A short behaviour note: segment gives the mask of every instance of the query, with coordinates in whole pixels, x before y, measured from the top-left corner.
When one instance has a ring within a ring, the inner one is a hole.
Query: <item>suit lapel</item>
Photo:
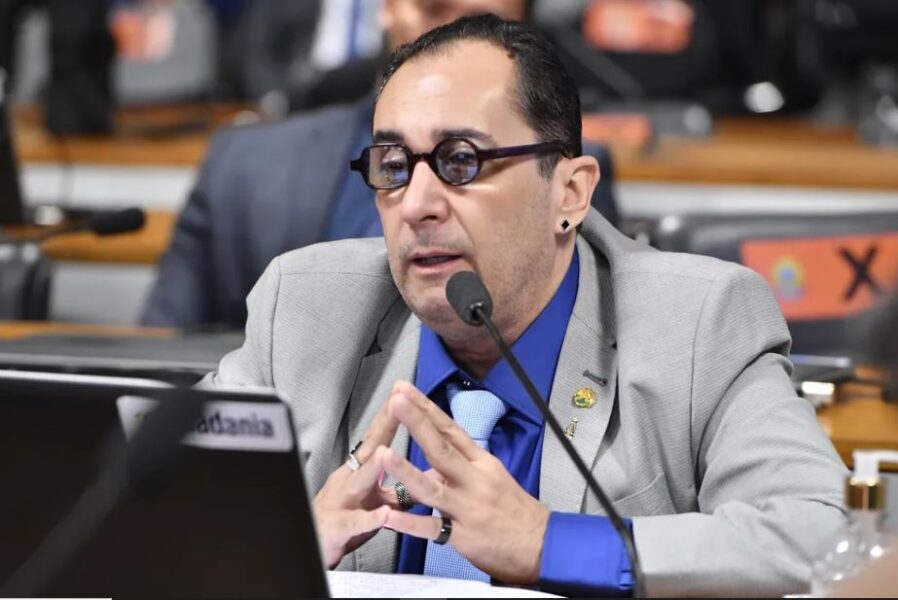
[[[614,315],[607,262],[582,238],[578,240],[580,270],[577,297],[562,347],[552,387],[549,408],[563,428],[570,428],[576,418],[574,433],[570,441],[587,466],[594,465],[611,417],[616,399],[617,353],[614,341]],[[547,427],[541,461],[540,500],[552,510],[573,513],[580,513],[587,485],[559,441]],[[597,400],[591,408],[578,408],[572,401],[575,392],[582,388],[587,388],[596,392]]]
[[[414,381],[418,352],[420,321],[412,315],[400,297],[384,321],[378,336],[377,343],[380,347],[363,359],[350,399],[348,418],[349,444],[353,445],[360,440],[387,398],[396,380]],[[393,572],[398,546],[398,534],[382,529],[375,537],[359,548],[354,554],[354,570],[372,572]],[[409,439],[408,432],[404,427],[400,427],[391,447],[402,456],[407,455]]]

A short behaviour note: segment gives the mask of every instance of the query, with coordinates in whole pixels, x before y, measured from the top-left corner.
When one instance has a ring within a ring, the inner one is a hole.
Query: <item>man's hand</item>
[[[442,515],[452,519],[452,532],[448,543],[480,569],[506,583],[528,585],[538,583],[542,547],[549,515],[549,510],[522,489],[497,458],[481,448],[447,415],[410,383],[398,382],[388,402],[390,417],[405,426],[423,451],[433,470],[425,474],[390,449],[386,449],[381,458],[387,473],[405,484],[416,501],[438,509]],[[429,516],[418,516],[391,509],[384,525],[396,531],[427,539],[437,539],[442,520]]]
[[[314,499],[313,508],[325,564],[329,568],[335,567],[346,553],[351,552],[373,537],[384,524],[391,508],[399,509],[395,489],[381,486],[384,467],[383,462],[398,427],[398,421],[390,415],[388,409],[391,400],[397,393],[395,388],[373,421],[355,455],[361,467],[355,472],[346,463],[332,473]]]

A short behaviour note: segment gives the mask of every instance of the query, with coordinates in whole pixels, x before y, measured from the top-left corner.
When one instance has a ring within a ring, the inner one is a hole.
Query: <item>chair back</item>
[[[51,260],[35,244],[15,242],[0,242],[0,320],[46,320],[48,316],[52,268]]]

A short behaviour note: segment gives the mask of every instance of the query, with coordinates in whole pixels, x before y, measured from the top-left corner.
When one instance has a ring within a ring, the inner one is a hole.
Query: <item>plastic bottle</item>
[[[879,474],[879,462],[898,462],[898,452],[881,450],[867,451],[854,451],[854,473],[846,479],[845,502],[848,512],[847,521],[826,547],[825,552],[813,566],[810,591],[812,597],[827,597],[835,584],[859,576],[870,563],[883,556],[888,550],[889,537],[883,531],[886,503],[886,482]]]

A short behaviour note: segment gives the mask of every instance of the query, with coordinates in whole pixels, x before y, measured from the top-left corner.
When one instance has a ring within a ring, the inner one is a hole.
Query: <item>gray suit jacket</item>
[[[212,323],[241,329],[246,321],[246,297],[270,261],[282,253],[321,241],[330,219],[330,212],[346,178],[359,176],[349,171],[348,161],[362,119],[367,119],[371,98],[362,101],[304,113],[280,123],[233,128],[219,133],[212,143],[197,182],[179,218],[170,246],[161,262],[158,279],[150,295],[142,320],[145,325],[189,328]],[[598,158],[603,176],[591,202],[615,225],[618,214],[613,192],[613,167],[607,149],[586,143],[583,151]]]
[[[789,378],[788,333],[780,312],[763,279],[743,267],[709,258],[659,252],[624,237],[592,210],[577,242],[581,262],[578,294],[561,352],[548,406],[563,425],[580,418],[573,443],[622,515],[633,517],[635,535],[650,593],[657,595],[774,595],[802,591],[820,542],[842,523],[841,492],[846,469],[816,421],[811,405],[794,394]],[[311,491],[316,491],[343,461],[352,442],[360,439],[396,379],[414,380],[420,324],[401,299],[391,277],[382,238],[324,244],[289,253],[273,261],[249,297],[246,345],[225,357],[206,383],[275,387],[292,405]],[[557,440],[547,433],[541,463],[540,500],[553,511],[602,513]],[[341,564],[343,568],[388,572],[396,566],[396,534],[383,530]],[[580,386],[598,389],[600,399],[592,409],[575,408],[570,397]],[[399,452],[406,452],[408,436],[403,430],[393,444]],[[608,379],[601,388],[586,373]]]

